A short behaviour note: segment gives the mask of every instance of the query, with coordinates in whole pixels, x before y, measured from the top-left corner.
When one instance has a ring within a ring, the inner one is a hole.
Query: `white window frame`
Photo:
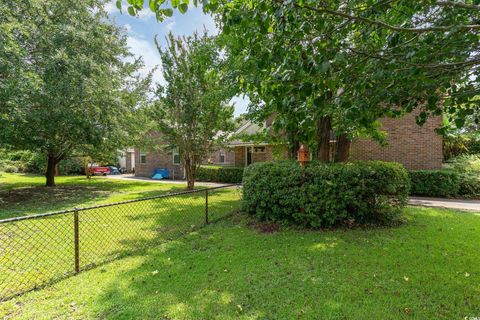
[[[220,149],[219,154],[220,155],[219,159],[220,163],[225,163],[226,157],[226,153],[224,149]]]
[[[146,164],[147,162],[147,153],[144,151],[139,151],[139,162],[142,164]]]
[[[181,163],[180,155],[178,147],[174,147],[172,150],[172,161],[173,165],[180,165]],[[178,156],[178,162],[175,161],[175,157]]]

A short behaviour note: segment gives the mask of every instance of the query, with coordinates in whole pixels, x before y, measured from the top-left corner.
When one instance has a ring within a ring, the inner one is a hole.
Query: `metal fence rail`
[[[0,220],[0,300],[4,300],[98,265],[126,255],[138,252],[152,246],[181,236],[225,216],[239,208],[240,192],[238,185],[226,186],[167,194],[146,198],[35,215]]]

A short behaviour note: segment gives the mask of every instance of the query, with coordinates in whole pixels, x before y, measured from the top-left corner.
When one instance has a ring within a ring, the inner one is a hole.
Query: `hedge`
[[[251,165],[245,170],[243,188],[243,210],[263,220],[284,221],[310,227],[330,227],[346,223],[385,223],[393,220],[400,214],[401,210],[407,203],[410,185],[408,173],[401,164],[375,161],[369,162],[354,162],[342,164],[331,164],[311,163],[304,169],[296,162],[285,161],[273,163],[260,163]]]
[[[209,182],[234,183],[242,183],[244,168],[242,167],[230,167],[208,166],[201,166],[198,170],[196,174],[196,180],[200,181]]]
[[[410,171],[411,185],[411,194],[419,196],[444,197],[453,197],[459,194],[460,186],[460,176],[457,172],[450,170],[420,170],[416,171]]]
[[[461,174],[460,177],[461,181],[460,182],[459,195],[466,198],[480,198],[480,176],[474,176],[467,174]]]

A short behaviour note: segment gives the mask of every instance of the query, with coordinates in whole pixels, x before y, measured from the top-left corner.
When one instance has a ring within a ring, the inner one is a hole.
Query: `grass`
[[[205,194],[201,192],[178,196],[79,211],[80,268],[85,270],[94,266],[178,237],[183,234],[199,228],[205,224]],[[0,224],[0,299],[58,280],[73,273],[75,269],[74,242],[74,218],[73,213]],[[84,177],[59,177],[56,189],[43,187],[43,176],[5,174],[0,178],[2,183],[0,194],[5,196],[0,213],[2,218],[84,206],[159,195],[166,192],[183,190],[186,186],[133,181],[124,181],[96,178],[88,180]],[[237,209],[240,194],[233,188],[211,191],[209,195],[209,216],[211,220],[221,217]]]
[[[0,219],[46,212],[69,209],[79,207],[113,202],[150,196],[185,189],[183,185],[168,184],[107,179],[102,177],[94,177],[89,180],[84,176],[61,176],[56,178],[57,188],[48,188],[44,186],[45,178],[41,175],[0,173]]]
[[[480,218],[478,214],[426,208],[407,208],[405,212],[406,223],[396,228],[323,231],[310,231],[282,228],[279,232],[263,233],[252,227],[249,218],[237,215],[153,248],[141,254],[115,261],[53,285],[0,304],[0,317],[26,319],[76,318],[81,319],[343,319],[461,319],[480,316],[480,266],[479,262]]]

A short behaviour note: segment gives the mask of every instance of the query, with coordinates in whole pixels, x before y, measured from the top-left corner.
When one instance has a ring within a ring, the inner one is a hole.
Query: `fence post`
[[[209,220],[208,213],[209,215],[208,208],[208,194],[209,194],[208,190],[209,189],[205,190],[205,224],[209,224]]]
[[[75,273],[79,273],[80,271],[79,251],[79,219],[78,210],[76,207],[74,210],[74,243],[75,263]]]

